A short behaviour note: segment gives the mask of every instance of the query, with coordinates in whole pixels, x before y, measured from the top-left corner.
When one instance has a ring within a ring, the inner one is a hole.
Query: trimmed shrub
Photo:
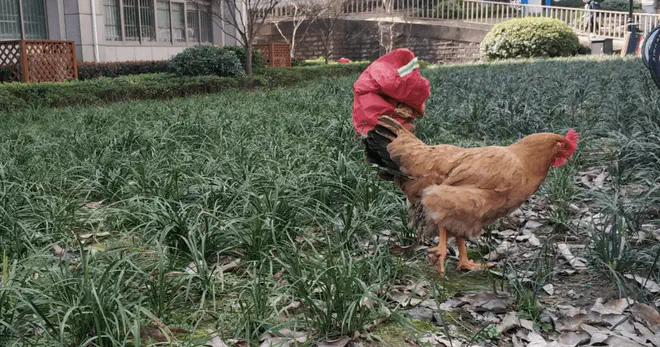
[[[239,59],[245,71],[247,71],[247,58],[246,49],[242,47],[238,46],[225,46],[221,49],[228,50],[234,52]],[[253,71],[257,71],[264,68],[265,65],[261,51],[253,49],[252,65]]]
[[[224,77],[240,76],[244,74],[244,70],[239,59],[233,51],[214,46],[199,45],[199,46],[190,47],[173,57],[169,63],[170,71],[179,76],[201,76],[214,75]]]
[[[486,60],[543,57],[565,57],[577,54],[579,46],[578,38],[571,28],[559,20],[540,17],[532,18],[514,19],[495,25],[482,41],[480,48],[482,58]]]
[[[249,78],[245,76],[235,77],[201,76],[179,77],[172,74],[149,74],[111,78],[97,78],[84,81],[29,83],[14,83],[0,84],[0,112],[9,112],[16,109],[47,107],[62,107],[84,105],[93,105],[132,100],[154,100],[214,93],[233,88],[248,89],[262,86],[271,87],[284,87],[308,82],[315,79],[327,77],[337,77],[360,74],[369,63],[351,63],[297,68],[265,68],[262,74]]]
[[[134,61],[118,62],[104,63],[82,62],[78,62],[78,76],[79,80],[85,80],[93,78],[106,77],[116,77],[130,75],[159,73],[168,72],[168,61],[164,60],[160,61]]]

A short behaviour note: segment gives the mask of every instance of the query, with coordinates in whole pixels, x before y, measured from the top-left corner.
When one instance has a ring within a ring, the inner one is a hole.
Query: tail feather
[[[404,178],[407,176],[401,170],[398,164],[392,160],[391,156],[387,148],[390,143],[396,139],[401,132],[408,132],[402,125],[395,120],[386,116],[378,118],[380,123],[367,133],[367,137],[362,141],[365,147],[366,159],[369,163],[376,164],[379,168],[378,178],[389,181],[394,181],[396,177]]]

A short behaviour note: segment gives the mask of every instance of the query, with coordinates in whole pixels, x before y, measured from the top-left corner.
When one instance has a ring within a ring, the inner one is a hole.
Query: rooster
[[[474,148],[463,148],[446,144],[433,146],[426,145],[398,122],[387,116],[381,116],[376,126],[368,132],[364,140],[367,161],[378,166],[378,177],[395,183],[406,195],[409,205],[409,216],[417,216],[410,224],[417,224],[418,240],[429,235],[419,235],[431,230],[438,233],[440,241],[436,247],[429,250],[438,257],[438,270],[444,278],[448,237],[455,237],[459,255],[458,270],[478,270],[481,265],[468,259],[465,240],[479,236],[485,226],[511,213],[535,193],[546,177],[551,166],[563,166],[577,148],[578,133],[570,129],[565,136],[551,133],[539,133],[530,135],[507,147],[493,146]]]

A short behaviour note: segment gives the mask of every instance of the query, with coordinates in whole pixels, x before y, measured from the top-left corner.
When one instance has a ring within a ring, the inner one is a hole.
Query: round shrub
[[[247,50],[243,47],[237,46],[224,46],[223,49],[228,50],[234,52],[239,59],[244,69],[247,70],[247,53],[246,55]],[[252,68],[254,72],[265,67],[265,64],[260,50],[253,49],[252,62]]]
[[[238,76],[244,74],[244,70],[239,59],[234,52],[222,48],[222,47],[201,45],[187,48],[183,51],[172,58],[169,64],[170,71],[180,76],[191,76],[214,75],[226,77]]]
[[[513,19],[494,26],[481,43],[480,49],[482,58],[486,60],[543,57],[565,57],[577,54],[579,46],[579,39],[572,29],[559,20],[540,17],[535,18]]]

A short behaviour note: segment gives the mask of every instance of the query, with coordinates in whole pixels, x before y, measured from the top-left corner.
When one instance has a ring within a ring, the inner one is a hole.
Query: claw
[[[495,266],[491,263],[483,264],[477,263],[471,260],[460,261],[457,267],[458,272],[459,271],[464,270],[469,271],[485,269]]]

